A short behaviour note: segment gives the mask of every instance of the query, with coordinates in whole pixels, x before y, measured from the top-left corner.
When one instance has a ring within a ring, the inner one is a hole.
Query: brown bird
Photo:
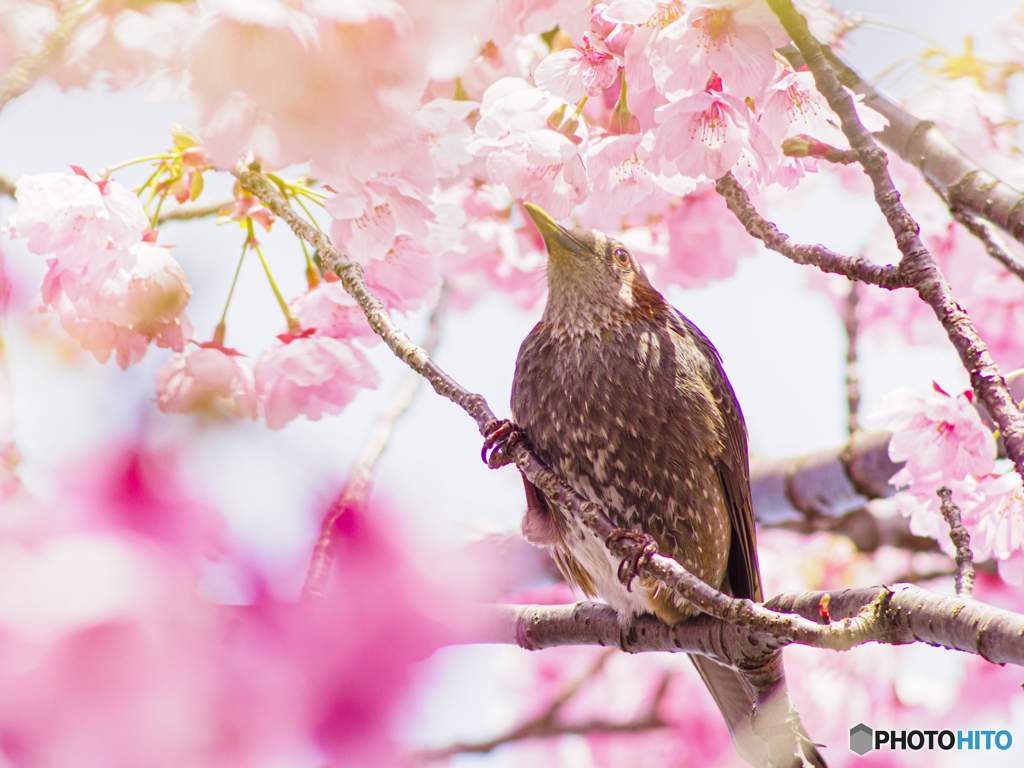
[[[671,557],[708,584],[737,597],[762,600],[750,490],[746,426],[716,349],[697,327],[667,303],[651,285],[642,267],[621,243],[597,231],[562,228],[536,205],[524,204],[548,247],[548,297],[543,317],[522,344],[516,364],[511,407],[517,429],[538,456],[587,499],[600,503],[616,526],[650,535],[661,554]],[[627,625],[639,614],[651,612],[671,626],[696,615],[699,609],[653,580],[638,578],[627,586],[620,578],[620,564],[596,535],[545,499],[540,490],[525,480],[528,504],[522,531],[530,542],[549,548],[566,580],[590,596],[604,598]],[[738,751],[752,765],[767,765],[767,747],[752,731],[753,694],[742,674],[705,656],[690,656],[725,716]],[[804,748],[813,764],[825,765],[809,742]]]

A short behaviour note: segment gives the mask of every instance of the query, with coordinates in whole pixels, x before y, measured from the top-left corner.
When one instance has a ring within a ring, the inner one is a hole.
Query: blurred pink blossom
[[[400,235],[395,238],[393,246],[382,258],[360,260],[363,265],[367,285],[388,307],[401,311],[407,311],[436,304],[442,281],[437,258],[420,242],[406,235]]]
[[[355,300],[345,290],[338,277],[332,272],[327,272],[321,282],[311,289],[292,300],[289,305],[303,328],[315,328],[317,335],[333,337],[343,341],[359,339],[362,343],[369,346],[377,343],[381,339],[369,325],[363,311]]]
[[[408,182],[400,178],[383,176],[361,184],[349,179],[342,182],[334,182],[336,194],[327,200],[325,209],[334,219],[331,226],[331,239],[352,258],[361,262],[383,258],[393,248],[398,231],[424,238],[427,233],[427,221],[434,217],[423,201],[423,196]]]
[[[211,344],[170,357],[156,373],[156,402],[163,413],[228,413],[236,417],[254,419],[259,415],[253,370],[242,364],[234,352]]]
[[[304,334],[296,336],[285,334],[267,348],[257,362],[255,369],[256,390],[267,425],[272,429],[280,429],[300,414],[313,421],[319,420],[324,414],[339,414],[362,388],[376,388],[379,378],[376,370],[361,352],[348,343],[331,337]]]
[[[140,242],[149,227],[149,221],[136,195],[114,181],[94,181],[79,168],[75,174],[47,173],[20,177],[17,188],[18,212],[11,217],[10,225],[12,237],[28,238],[28,249],[40,255],[54,254],[64,269],[73,270],[85,279],[112,259],[104,254],[108,246],[128,248]]]

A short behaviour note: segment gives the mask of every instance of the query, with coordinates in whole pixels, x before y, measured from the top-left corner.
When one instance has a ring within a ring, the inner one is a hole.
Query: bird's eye
[[[630,262],[628,253],[622,248],[618,248],[614,250],[613,255],[614,258],[617,263],[622,266],[628,266]]]

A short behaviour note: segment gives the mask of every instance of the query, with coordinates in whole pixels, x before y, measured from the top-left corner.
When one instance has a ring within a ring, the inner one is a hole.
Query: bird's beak
[[[537,227],[545,243],[550,258],[555,260],[570,255],[578,257],[583,251],[581,244],[563,227],[555,221],[539,207],[528,202],[524,202],[523,205]]]

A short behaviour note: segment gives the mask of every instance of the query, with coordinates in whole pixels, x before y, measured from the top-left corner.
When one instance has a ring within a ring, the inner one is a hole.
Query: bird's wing
[[[732,537],[727,569],[732,593],[735,597],[752,599],[759,602],[763,600],[755,537],[755,524],[749,482],[749,463],[746,426],[738,403],[730,383],[723,370],[720,357],[716,349],[697,327],[677,311],[679,322],[707,359],[709,375],[707,384],[717,403],[723,424],[721,438],[723,450],[716,463],[716,469],[725,495],[732,527]]]

